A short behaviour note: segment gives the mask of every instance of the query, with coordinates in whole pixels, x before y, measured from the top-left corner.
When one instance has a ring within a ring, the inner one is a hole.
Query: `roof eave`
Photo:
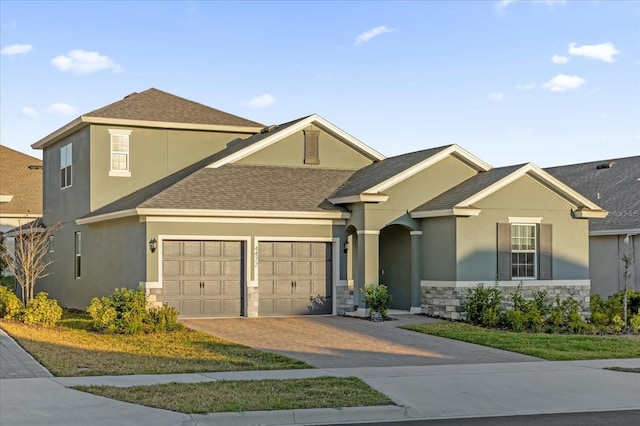
[[[375,203],[386,202],[390,196],[382,194],[370,194],[362,193],[357,195],[351,196],[331,198],[327,200],[335,205],[342,204],[347,204],[363,202],[366,203]]]
[[[231,133],[239,133],[254,134],[259,133],[263,127],[223,125],[171,122],[109,118],[101,117],[81,116],[33,144],[32,149],[43,149],[57,142],[67,136],[91,124],[96,124],[118,126],[155,128],[189,130],[212,131]]]
[[[411,212],[410,216],[414,219],[454,216],[455,217],[468,217],[477,216],[481,213],[482,209],[463,207],[455,207],[448,209],[436,210]]]
[[[604,218],[608,215],[608,211],[602,210],[593,210],[581,208],[573,210],[573,216],[580,219],[597,218]]]

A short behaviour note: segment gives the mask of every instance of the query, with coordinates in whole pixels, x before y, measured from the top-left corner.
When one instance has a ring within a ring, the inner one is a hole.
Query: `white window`
[[[511,224],[511,277],[517,279],[528,278],[536,279],[536,224]]]
[[[131,176],[130,169],[130,156],[129,141],[131,130],[113,129],[109,129],[110,139],[110,169],[109,176],[116,176],[127,177]]]
[[[60,148],[60,184],[61,189],[66,188],[71,186],[72,182],[72,144],[70,143]]]
[[[78,279],[81,277],[81,233],[79,232],[75,232],[75,278]]]

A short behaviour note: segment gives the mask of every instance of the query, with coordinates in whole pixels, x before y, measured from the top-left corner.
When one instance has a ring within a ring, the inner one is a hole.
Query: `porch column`
[[[378,284],[379,280],[379,230],[357,230],[358,237],[357,258],[357,264],[358,272],[356,286],[354,293],[357,294],[358,316],[365,316],[364,288],[368,284]]]
[[[422,231],[410,231],[411,241],[411,302],[410,313],[422,313],[421,304],[421,288],[420,284],[422,277]]]

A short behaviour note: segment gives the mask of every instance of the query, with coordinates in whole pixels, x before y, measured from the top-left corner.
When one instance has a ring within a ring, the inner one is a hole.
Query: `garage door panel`
[[[315,261],[317,262],[313,262],[313,276],[317,276],[316,277],[320,276],[324,277],[330,274],[330,264],[325,261]]]
[[[222,282],[219,280],[208,280],[203,282],[203,285],[201,289],[201,295],[210,297],[213,296],[218,297],[223,295],[222,286]]]
[[[290,280],[277,280],[276,283],[276,290],[275,294],[278,295],[289,295],[293,294],[293,288],[292,281]]]
[[[181,307],[180,312],[188,315],[192,315],[195,313],[201,312],[201,298],[183,298],[181,302]]]
[[[275,311],[276,313],[285,312],[292,312],[293,310],[293,300],[290,298],[278,298],[280,299],[275,299]]]
[[[168,280],[163,282],[163,292],[165,296],[179,296],[180,294],[180,281],[176,280]]]
[[[265,281],[260,281],[259,285],[258,290],[259,295],[273,295],[275,292],[275,281],[271,280],[263,280]],[[259,299],[260,307],[262,306],[262,298]]]
[[[259,256],[260,259],[273,258],[274,256],[274,243],[264,243],[260,242],[258,246],[258,250]]]
[[[207,257],[211,257],[215,258],[223,256],[222,255],[222,246],[223,242],[217,241],[205,241],[204,244],[204,256]]]
[[[222,266],[221,268],[221,263],[220,261],[210,260],[205,260],[204,262],[203,260],[204,274],[206,276],[220,276],[221,274]]]
[[[310,243],[297,243],[295,246],[295,256],[298,258],[308,258],[312,256],[312,244]]]
[[[178,257],[180,254],[180,242],[178,241],[167,241],[163,242],[163,252],[166,257]]]
[[[295,284],[294,288],[297,295],[303,296],[307,296],[312,295],[312,288],[310,280],[305,280],[297,279],[296,281],[295,279]]]
[[[238,276],[238,272],[241,268],[241,262],[239,261],[228,261],[228,260],[223,262],[222,266],[223,272],[222,276],[229,277]]]
[[[235,312],[240,312],[241,308],[241,301],[237,299],[235,300],[222,300],[222,315],[227,316],[232,316],[236,315]]]
[[[276,275],[281,277],[282,276],[292,276],[293,274],[293,262],[289,261],[284,262],[280,261],[279,261],[277,262],[276,263]]]
[[[198,257],[202,256],[202,243],[199,241],[185,241],[181,244],[183,244],[183,250],[182,255],[186,257]]]
[[[202,262],[199,260],[184,260],[182,263],[182,275],[191,276],[202,276]]]
[[[293,243],[276,243],[275,246],[276,250],[275,251],[276,254],[275,257],[282,258],[289,258],[293,257]]]
[[[266,277],[270,277],[274,275],[274,266],[273,262],[261,261],[259,263],[259,268],[260,274]]]
[[[225,243],[223,246],[223,257],[239,258],[241,255],[241,245],[239,244],[231,244]]]
[[[200,295],[202,290],[201,285],[201,281],[182,280],[182,295],[185,296],[191,297]]]
[[[163,272],[164,276],[175,277],[179,276],[180,274],[180,261],[176,260],[166,260],[164,261],[163,262]]]
[[[302,261],[296,261],[295,264],[295,275],[299,277],[300,276],[308,276],[312,275],[312,263],[308,261],[300,262]]]

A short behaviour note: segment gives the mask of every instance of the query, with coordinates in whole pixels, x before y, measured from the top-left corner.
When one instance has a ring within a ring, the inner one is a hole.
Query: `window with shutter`
[[[497,276],[499,281],[507,281],[511,280],[511,225],[508,223],[497,223],[497,237],[498,255]]]
[[[515,279],[529,279],[552,280],[552,224],[497,223],[498,266],[497,275],[499,281],[507,281]]]
[[[304,164],[319,164],[319,130],[304,130],[305,144],[305,153]]]
[[[539,278],[541,280],[552,280],[552,224],[539,224]]]

